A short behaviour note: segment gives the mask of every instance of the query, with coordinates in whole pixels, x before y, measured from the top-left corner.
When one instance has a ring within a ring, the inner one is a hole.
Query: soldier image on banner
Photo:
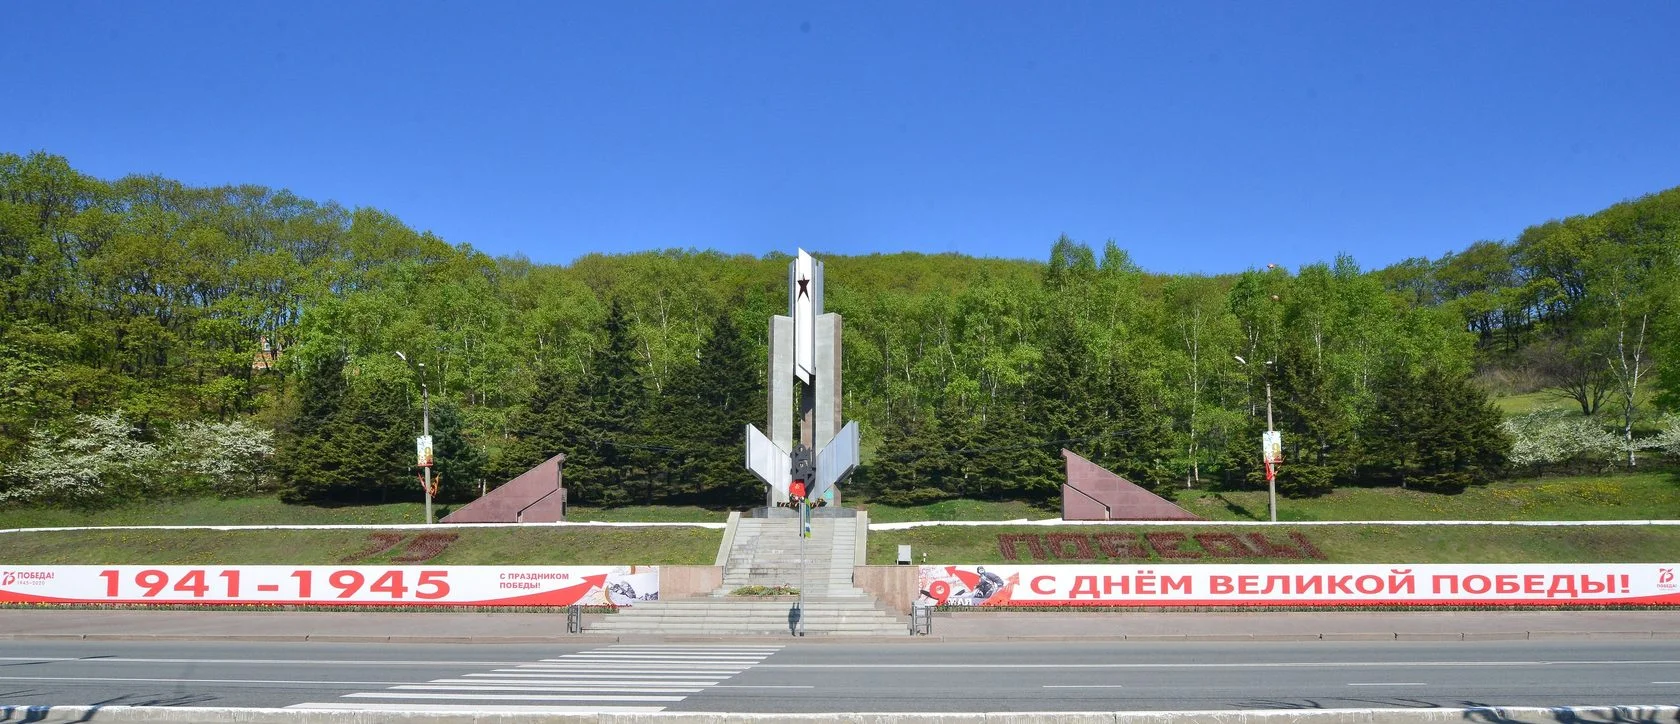
[[[1262,442],[1263,464],[1268,482],[1274,481],[1276,476],[1276,467],[1283,462],[1281,439],[1281,432],[1270,430],[1264,433]]]
[[[919,574],[921,589],[917,600],[935,605],[959,605],[992,606],[1008,604],[1013,600],[1013,590],[1019,582],[1019,575],[1013,572],[1006,578],[982,566],[977,566],[971,570],[956,566],[924,566]]]

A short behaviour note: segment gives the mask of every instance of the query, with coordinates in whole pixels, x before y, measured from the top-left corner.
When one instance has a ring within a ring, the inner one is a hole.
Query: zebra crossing
[[[339,701],[302,703],[286,707],[293,709],[391,711],[603,713],[652,713],[725,681],[758,664],[781,649],[781,645],[700,645],[618,644],[523,664],[421,683],[396,685],[381,691],[357,692],[343,695]]]

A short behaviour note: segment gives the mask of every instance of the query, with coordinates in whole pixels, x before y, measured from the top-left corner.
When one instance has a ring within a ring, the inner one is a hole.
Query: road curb
[[[22,721],[34,724],[67,724],[94,721],[110,724],[365,724],[396,721],[432,724],[713,724],[773,722],[844,722],[860,724],[988,724],[1011,722],[1134,724],[1453,724],[1480,721],[1508,724],[1578,724],[1583,721],[1652,722],[1680,720],[1680,707],[1629,705],[1549,708],[1527,707],[1309,709],[1230,711],[1091,712],[747,714],[664,712],[648,714],[604,713],[573,714],[532,712],[500,713],[413,712],[203,707],[53,706],[26,707],[0,706],[0,721]]]

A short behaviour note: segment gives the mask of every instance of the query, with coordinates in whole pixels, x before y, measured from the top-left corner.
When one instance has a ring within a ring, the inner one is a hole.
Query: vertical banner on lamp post
[[[1281,435],[1280,431],[1266,431],[1263,435],[1262,449],[1264,463],[1268,465],[1277,465],[1283,462]]]
[[[422,467],[431,467],[433,464],[433,440],[431,435],[424,435],[416,437],[417,461],[417,466]]]

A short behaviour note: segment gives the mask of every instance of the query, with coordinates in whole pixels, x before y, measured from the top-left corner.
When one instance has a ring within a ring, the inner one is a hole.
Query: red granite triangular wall
[[[561,465],[565,458],[565,454],[558,454],[444,517],[442,523],[474,523],[557,522],[565,519],[566,491],[562,485]]]
[[[1063,486],[1062,519],[1068,520],[1204,520],[1198,516],[1099,466],[1064,448],[1062,454],[1066,460],[1066,481]]]

